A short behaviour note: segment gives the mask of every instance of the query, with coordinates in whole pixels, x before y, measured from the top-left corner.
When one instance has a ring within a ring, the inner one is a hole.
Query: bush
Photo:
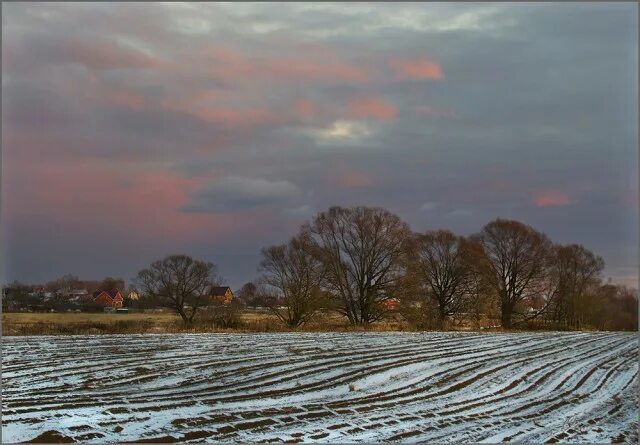
[[[226,304],[221,304],[201,310],[201,311],[197,318],[196,323],[201,325],[227,329],[236,329],[244,327],[244,323],[241,319],[241,303],[233,301]]]
[[[442,329],[440,322],[436,305],[430,300],[425,299],[417,303],[413,300],[400,305],[399,312],[403,319],[408,323],[410,327],[416,330],[433,330]]]

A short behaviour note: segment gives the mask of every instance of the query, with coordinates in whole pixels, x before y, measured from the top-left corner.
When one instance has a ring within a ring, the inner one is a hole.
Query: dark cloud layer
[[[605,256],[608,277],[637,286],[638,250],[637,3],[508,4],[504,3],[367,3],[211,4],[10,3],[3,6],[3,136],[2,221],[4,280],[44,281],[69,271],[92,279],[111,274],[131,278],[139,268],[168,253],[183,252],[213,260],[234,287],[255,276],[260,247],[288,239],[302,221],[333,204],[384,206],[398,213],[418,231],[446,227],[468,235],[495,217],[516,218],[548,233],[556,242],[580,243]]]

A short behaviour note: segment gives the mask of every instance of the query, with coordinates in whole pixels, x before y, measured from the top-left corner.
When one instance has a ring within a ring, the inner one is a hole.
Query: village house
[[[65,288],[67,289],[62,289],[58,291],[59,294],[64,297],[76,297],[80,296],[80,297],[89,295],[87,289],[83,288]]]
[[[217,287],[212,287],[210,299],[213,304],[223,304],[225,305],[230,303],[233,299],[233,293],[230,287],[226,286],[215,286]]]
[[[91,301],[94,304],[99,305],[103,307],[117,308],[121,308],[123,304],[123,298],[120,291],[97,291],[93,293]]]
[[[45,287],[41,286],[34,286],[31,292],[29,292],[29,296],[41,298],[43,301],[47,301],[53,298],[55,295],[54,293],[46,290]]]
[[[89,294],[87,290],[83,288],[74,288],[70,289],[67,289],[60,292],[60,296],[65,297],[68,301],[75,303],[81,303],[86,300]]]

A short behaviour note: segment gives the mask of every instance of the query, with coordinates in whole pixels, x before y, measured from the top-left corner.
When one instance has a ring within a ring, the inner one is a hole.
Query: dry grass
[[[111,313],[7,313],[2,315],[2,335],[61,335],[106,334],[152,333],[203,332],[281,332],[290,331],[274,315],[267,312],[244,310],[241,315],[240,327],[233,329],[222,329],[211,323],[197,323],[191,326],[185,326],[181,321],[180,317],[169,312],[159,313],[129,313],[125,314]],[[411,329],[405,323],[395,320],[378,322],[366,327],[349,325],[345,318],[333,313],[319,315],[297,331],[323,332],[332,331],[398,331]]]
[[[185,326],[179,316],[169,311],[163,312],[99,313],[7,313],[2,315],[2,335],[72,335],[95,334],[170,333],[239,332],[286,332],[291,331],[274,315],[266,311],[246,309],[240,313],[239,321],[234,328],[222,328],[212,320],[204,318],[193,325]],[[300,332],[357,332],[370,331],[377,332],[426,330],[402,319],[399,315],[364,326],[351,326],[345,317],[333,312],[319,313],[310,322],[294,330]],[[484,320],[480,331],[501,331],[501,327],[488,327],[495,324],[496,320]],[[450,326],[448,330],[479,330],[471,323],[464,323]]]
[[[42,322],[57,324],[82,323],[113,323],[117,321],[149,321],[158,324],[172,323],[179,320],[179,316],[168,312],[164,313],[94,313],[88,313],[64,312],[62,313],[4,313],[2,316],[3,325],[7,323],[12,324],[32,324]]]

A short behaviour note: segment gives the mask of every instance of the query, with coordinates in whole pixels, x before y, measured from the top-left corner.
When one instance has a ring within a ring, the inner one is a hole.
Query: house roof
[[[216,286],[211,288],[211,293],[213,296],[224,295],[229,288],[230,291],[230,287],[228,286]]]
[[[108,297],[112,299],[115,299],[116,297],[120,292],[121,291],[115,291],[111,290],[113,291],[97,291],[93,292],[93,298],[95,298],[99,296],[99,295],[103,293],[107,294]]]

